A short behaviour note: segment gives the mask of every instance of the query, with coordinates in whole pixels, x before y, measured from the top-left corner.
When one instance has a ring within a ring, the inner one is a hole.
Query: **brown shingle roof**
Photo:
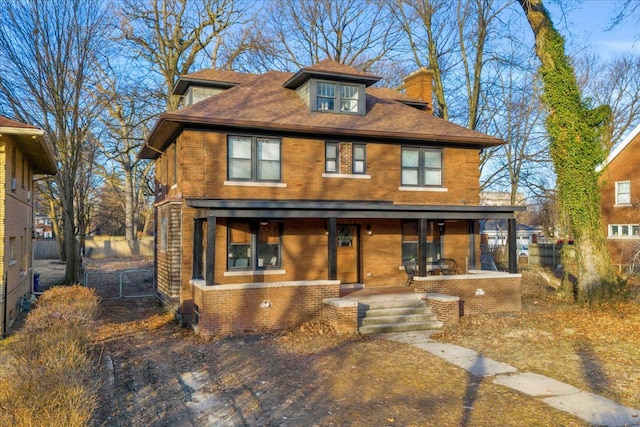
[[[429,112],[422,111],[385,97],[377,96],[374,91],[367,94],[366,115],[359,115],[318,112],[310,110],[294,90],[284,88],[283,83],[291,78],[292,74],[282,72],[270,71],[247,83],[236,86],[208,99],[183,109],[162,115],[149,137],[148,144],[157,149],[163,149],[176,135],[184,125],[200,125],[208,127],[222,127],[226,129],[247,129],[255,132],[268,131],[284,134],[299,134],[324,138],[335,138],[385,141],[435,145],[452,144],[482,147],[503,144],[502,140],[457,125],[434,116]],[[158,154],[146,146],[139,155],[144,158],[154,158]]]
[[[24,128],[27,129],[37,129],[36,127],[24,123],[9,119],[3,116],[0,116],[0,127]]]
[[[312,77],[334,79],[338,78],[346,81],[353,82],[362,83],[369,86],[378,82],[381,78],[366,72],[358,70],[350,66],[327,59],[308,67],[302,68],[283,84],[285,88],[295,89]]]
[[[44,131],[34,126],[13,120],[0,116],[0,136],[9,135],[18,145],[33,167],[34,173],[41,174],[55,175],[57,172],[57,168],[53,152],[53,148],[45,136]]]
[[[244,84],[249,82],[257,77],[257,75],[226,70],[208,69],[204,69],[192,73],[181,75],[176,85],[173,90],[173,94],[178,95],[183,95],[190,84],[194,82],[205,85],[214,86],[232,87],[239,84]]]

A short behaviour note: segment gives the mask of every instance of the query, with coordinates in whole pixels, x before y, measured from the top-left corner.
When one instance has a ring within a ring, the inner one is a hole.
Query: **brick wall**
[[[157,286],[158,292],[163,301],[175,308],[180,298],[181,282],[185,283],[181,274],[183,270],[181,262],[182,256],[182,247],[183,243],[182,238],[181,204],[177,203],[168,203],[157,207],[158,211],[158,218],[156,242],[156,252]],[[165,218],[166,220],[166,234],[162,229]],[[166,237],[166,243],[162,242]]]
[[[458,324],[460,317],[460,298],[448,295],[432,293],[426,295],[427,306],[432,310],[438,320],[442,322],[446,326]]]
[[[358,306],[357,302],[352,302],[348,304],[341,304],[337,301],[326,303],[323,308],[323,319],[335,329],[337,333],[358,333]]]
[[[0,260],[0,275],[5,279],[0,282],[0,330],[3,330],[5,321],[8,329],[22,310],[21,302],[25,299],[29,299],[31,294],[33,273],[32,266],[33,200],[32,169],[27,159],[20,150],[20,145],[9,135],[0,135]],[[2,312],[6,304],[7,312]]]
[[[505,273],[487,273],[485,274],[472,274],[452,276],[434,276],[415,278],[415,292],[435,293],[460,297],[460,315],[502,312],[520,312],[522,307],[521,300],[521,274],[510,275]]]
[[[603,232],[608,236],[608,224],[638,224],[640,216],[640,176],[637,172],[637,166],[640,161],[640,134],[627,145],[623,151],[605,168],[600,178],[601,188],[601,203],[603,219]],[[623,265],[628,264],[630,254],[640,249],[640,240],[631,238],[607,238],[607,244],[614,264]],[[615,193],[615,181],[630,181],[630,187],[631,205],[625,206],[616,206]]]
[[[445,148],[443,152],[444,186],[449,190],[445,192],[399,191],[401,171],[400,162],[401,147],[397,145],[374,143],[367,144],[367,173],[371,175],[371,179],[346,179],[322,177],[325,170],[325,139],[282,138],[282,181],[287,187],[237,186],[224,184],[227,179],[227,137],[226,133],[190,131],[186,130],[178,138],[177,154],[179,185],[167,193],[172,197],[216,198],[225,199],[324,200],[349,200],[392,201],[400,203],[425,204],[448,204],[452,205],[475,204],[479,203],[479,157],[476,149]],[[172,167],[172,149],[158,160],[160,170],[157,176],[159,180],[170,180],[172,175],[162,169]]]
[[[196,284],[192,286],[193,300],[199,313],[195,327],[198,333],[204,335],[220,335],[294,327],[308,321],[322,319],[323,299],[339,297],[339,281],[320,281],[315,283],[286,283],[227,285],[208,287]]]

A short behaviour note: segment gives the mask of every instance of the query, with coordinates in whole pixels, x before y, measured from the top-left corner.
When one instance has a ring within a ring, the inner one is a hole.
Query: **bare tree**
[[[249,42],[250,50],[240,64],[243,69],[260,70],[276,69],[287,70],[295,70],[326,58],[368,71],[375,63],[388,55],[398,42],[400,34],[390,18],[391,12],[385,2],[362,0],[273,0],[266,3],[266,10],[258,16],[253,29],[253,36]]]
[[[178,109],[179,97],[170,94],[179,76],[192,71],[193,66],[206,60],[211,66],[222,67],[230,65],[219,62],[225,58],[221,51],[229,48],[225,41],[225,36],[229,35],[234,26],[243,22],[246,10],[245,2],[241,0],[124,0],[119,13],[122,43],[156,72],[161,78],[162,92],[166,100],[166,111]],[[229,53],[230,59],[235,57],[234,53]]]
[[[579,58],[575,62],[576,72],[579,84],[586,96],[590,97],[596,105],[609,105],[611,109],[611,118],[608,129],[610,133],[608,137],[612,146],[621,141],[628,132],[640,123],[640,75],[636,72],[640,65],[640,56],[625,55],[606,60],[593,55]]]
[[[145,85],[144,80],[128,77],[125,82],[121,82],[126,70],[126,68],[118,70],[111,67],[105,67],[100,81],[96,86],[98,98],[102,103],[104,113],[99,119],[104,129],[100,143],[101,151],[108,162],[113,162],[118,166],[120,179],[115,179],[113,171],[106,171],[102,174],[111,178],[106,181],[113,186],[113,190],[120,194],[124,216],[123,220],[126,240],[136,240],[140,223],[140,213],[147,210],[141,208],[141,204],[146,204],[153,163],[138,158],[137,155],[144,142],[150,120],[162,108]]]
[[[498,67],[493,70],[497,78],[493,96],[486,100],[487,110],[491,110],[489,132],[508,142],[507,144],[483,150],[481,154],[482,188],[498,188],[506,191],[510,194],[511,204],[516,204],[516,195],[526,188],[531,195],[543,195],[553,182],[553,169],[548,153],[548,142],[544,124],[545,112],[539,100],[540,90],[538,76],[532,71],[526,72],[508,67]]]
[[[47,1],[27,0],[18,2],[1,0],[0,7],[3,11],[0,23],[0,96],[17,118],[41,127],[53,143],[60,173],[49,184],[51,201],[57,203],[60,209],[61,221],[58,226],[66,260],[65,283],[74,283],[78,281],[81,266],[80,247],[77,237],[84,233],[84,224],[78,220],[85,216],[88,207],[86,201],[88,186],[84,184],[91,176],[93,141],[92,128],[99,106],[91,96],[94,73],[93,65],[100,61],[98,53],[104,48],[106,25],[105,16],[109,16],[100,0],[55,0]]]
[[[484,107],[482,94],[488,90],[490,77],[486,71],[486,65],[492,61],[501,60],[499,50],[494,44],[496,40],[507,40],[510,36],[508,21],[503,15],[511,2],[488,0],[393,0],[395,4],[393,11],[408,40],[408,49],[416,66],[430,68],[434,73],[434,96],[436,101],[434,105],[437,114],[446,120],[450,120],[466,126],[471,129],[478,129]]]

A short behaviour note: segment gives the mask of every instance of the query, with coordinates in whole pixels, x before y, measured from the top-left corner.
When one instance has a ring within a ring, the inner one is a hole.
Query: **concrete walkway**
[[[410,344],[418,348],[426,351],[464,369],[473,375],[483,377],[493,377],[493,383],[507,387],[538,399],[556,409],[567,412],[595,426],[618,427],[640,426],[640,410],[626,407],[592,393],[580,390],[572,386],[544,376],[530,372],[520,372],[517,368],[485,357],[475,351],[451,344],[436,342],[429,337],[433,331],[416,331],[379,334],[379,336],[389,340]]]

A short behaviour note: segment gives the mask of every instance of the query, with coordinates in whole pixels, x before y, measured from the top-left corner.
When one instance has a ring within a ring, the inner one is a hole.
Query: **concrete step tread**
[[[420,299],[410,298],[412,299],[381,300],[374,300],[358,301],[358,309],[379,309],[388,308],[411,307],[425,307],[425,301]]]
[[[361,319],[360,322],[363,325],[388,324],[413,323],[419,323],[423,322],[438,321],[434,314],[416,314],[414,315],[383,316],[377,317],[366,317]]]
[[[361,310],[358,311],[358,318],[371,317],[392,316],[401,315],[424,314],[431,314],[432,312],[431,308],[426,306],[420,307],[406,307],[384,308]]]
[[[426,330],[443,328],[443,323],[439,321],[429,321],[431,322],[409,323],[383,324],[384,325],[367,325],[359,328],[359,332],[362,334],[381,333],[388,332],[400,332],[409,331]]]

